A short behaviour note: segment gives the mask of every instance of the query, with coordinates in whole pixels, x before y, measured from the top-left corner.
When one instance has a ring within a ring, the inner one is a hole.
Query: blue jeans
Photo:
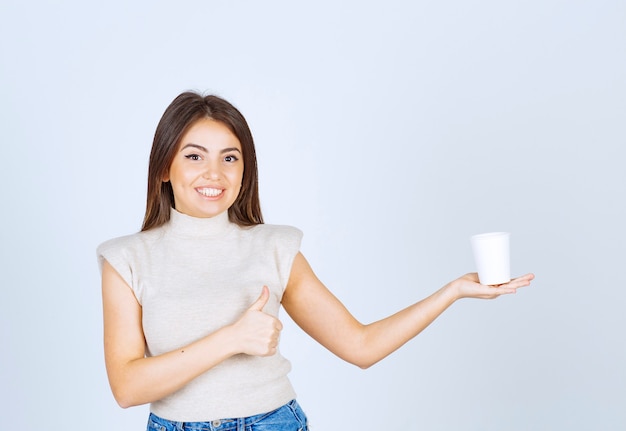
[[[151,413],[149,417],[147,431],[309,431],[306,416],[296,400],[292,401],[273,411],[257,415],[244,418],[234,418],[215,420],[207,422],[177,422],[164,419],[157,416]]]

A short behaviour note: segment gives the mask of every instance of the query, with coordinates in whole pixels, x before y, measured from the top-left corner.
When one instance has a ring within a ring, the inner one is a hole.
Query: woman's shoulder
[[[151,229],[153,230],[143,231],[127,235],[112,238],[105,241],[98,245],[96,254],[101,255],[108,251],[117,251],[135,249],[155,242],[161,235],[160,229]]]
[[[303,233],[300,229],[289,225],[267,224],[261,224],[243,229],[249,240],[253,244],[264,249],[272,249],[277,250],[288,249],[299,249],[302,241]]]
[[[303,236],[303,232],[299,228],[292,226],[288,225],[270,224],[259,224],[251,227],[247,229],[252,235],[268,238],[300,238]]]

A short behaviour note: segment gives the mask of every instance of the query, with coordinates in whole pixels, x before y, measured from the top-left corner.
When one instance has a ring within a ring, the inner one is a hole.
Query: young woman
[[[489,299],[514,292],[532,281],[532,273],[495,288],[478,284],[477,274],[468,274],[446,285],[427,298],[375,323],[362,325],[318,279],[299,249],[302,234],[296,227],[264,225],[258,195],[256,155],[252,135],[242,114],[224,99],[187,92],[178,96],[167,108],[157,127],[150,157],[146,214],[141,232],[105,242],[97,248],[102,277],[105,358],[108,376],[115,399],[123,408],[151,402],[148,430],[307,430],[307,421],[287,376],[291,366],[278,349],[282,324],[277,318],[280,305],[305,332],[342,359],[363,368],[373,365],[416,336],[456,300],[469,297]]]

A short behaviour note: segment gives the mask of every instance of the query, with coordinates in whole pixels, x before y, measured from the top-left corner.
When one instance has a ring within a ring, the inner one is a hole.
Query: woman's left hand
[[[493,286],[483,285],[479,283],[478,273],[469,273],[448,284],[448,288],[454,290],[456,299],[465,298],[494,299],[502,295],[516,293],[517,289],[523,287],[528,286],[534,278],[534,274],[530,273],[513,279],[507,283]]]

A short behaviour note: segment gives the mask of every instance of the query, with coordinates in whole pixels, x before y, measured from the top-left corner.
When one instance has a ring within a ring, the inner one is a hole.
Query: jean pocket
[[[148,419],[147,431],[173,431],[176,429],[164,420],[151,413]]]
[[[299,426],[298,431],[309,431],[308,419],[306,415],[296,400],[292,400],[288,405],[293,414],[295,418],[299,423],[300,427]]]
[[[246,429],[253,431],[307,431],[308,429],[306,416],[298,404],[294,400],[278,409],[263,416],[249,425]]]

